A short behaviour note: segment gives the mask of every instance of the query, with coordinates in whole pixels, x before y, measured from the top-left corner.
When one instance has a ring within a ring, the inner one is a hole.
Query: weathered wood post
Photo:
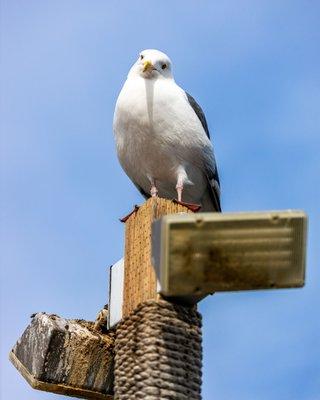
[[[202,365],[201,326],[201,316],[197,311],[195,306],[184,306],[162,299],[157,290],[157,281],[154,269],[151,262],[151,226],[153,221],[164,215],[176,213],[191,213],[190,209],[181,205],[168,200],[157,198],[151,198],[143,205],[128,217],[125,223],[125,256],[124,267],[123,320],[116,326],[115,343],[114,394],[115,400],[138,399],[154,400],[163,399],[201,399],[201,369]]]

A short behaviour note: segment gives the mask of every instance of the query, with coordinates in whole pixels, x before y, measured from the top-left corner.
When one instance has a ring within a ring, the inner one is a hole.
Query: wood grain
[[[124,282],[123,317],[127,316],[142,302],[152,299],[157,299],[157,288],[155,272],[151,262],[151,226],[153,221],[164,215],[179,213],[193,213],[190,209],[173,201],[160,198],[150,198],[135,212],[129,216],[125,223],[125,241]]]

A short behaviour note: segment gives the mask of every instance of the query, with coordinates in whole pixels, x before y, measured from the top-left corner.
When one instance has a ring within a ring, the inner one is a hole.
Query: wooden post
[[[202,337],[201,332],[201,316],[197,311],[195,306],[185,306],[174,304],[161,298],[157,291],[157,282],[155,272],[151,262],[151,225],[154,220],[164,215],[176,213],[191,213],[190,209],[172,201],[158,198],[151,198],[126,219],[125,238],[124,283],[123,306],[123,320],[116,326],[115,343],[114,394],[116,400],[146,399],[151,400],[169,399],[201,400]]]
[[[150,198],[142,206],[129,216],[125,223],[125,250],[124,273],[123,317],[127,316],[142,302],[152,299],[157,299],[157,284],[155,271],[151,263],[151,226],[153,221],[167,214],[184,213],[191,213],[190,209],[172,201],[160,198]]]

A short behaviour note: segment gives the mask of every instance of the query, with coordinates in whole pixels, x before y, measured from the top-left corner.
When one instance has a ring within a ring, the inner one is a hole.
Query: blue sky
[[[283,209],[293,208],[306,210],[310,218],[306,285],[304,289],[217,294],[200,303],[204,321],[204,351],[203,400],[320,400],[319,241],[320,67],[320,5],[318,1],[173,1],[1,0],[1,7],[1,250],[1,395],[4,400],[59,399],[57,395],[33,391],[7,360],[8,352],[29,322],[29,314],[38,311],[54,312],[63,316],[92,319],[107,297],[107,267],[123,255],[123,227],[117,220],[143,200],[121,169],[115,154],[112,126],[114,104],[129,67],[143,48],[157,48],[167,53],[173,61],[176,81],[196,98],[205,111],[213,139],[222,182],[222,202],[224,211]]]

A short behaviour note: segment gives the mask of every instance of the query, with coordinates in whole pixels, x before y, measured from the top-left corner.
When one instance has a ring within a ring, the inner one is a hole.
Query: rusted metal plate
[[[98,399],[111,400],[113,391],[113,338],[106,334],[100,334],[92,329],[94,323],[78,320],[67,320],[54,315],[50,315],[43,313],[37,313],[10,353],[9,358],[17,369],[33,388],[46,391],[87,399]]]
[[[152,252],[153,262],[161,287],[161,293],[168,296],[183,296],[187,299],[193,299],[195,294],[201,296],[218,291],[230,291],[300,287],[304,285],[305,271],[307,216],[303,211],[274,211],[270,212],[236,213],[209,213],[165,216],[153,224]]]

